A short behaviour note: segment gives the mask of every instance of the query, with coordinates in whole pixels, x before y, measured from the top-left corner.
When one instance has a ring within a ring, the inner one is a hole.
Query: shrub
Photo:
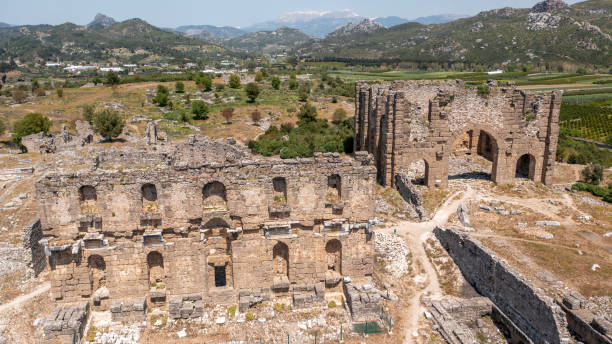
[[[197,86],[204,91],[207,92],[212,90],[212,79],[204,73],[200,72],[196,77],[194,80]]]
[[[572,186],[572,190],[579,191],[584,191],[589,192],[595,196],[602,197],[604,201],[612,203],[612,184],[606,188],[590,184],[582,183],[576,183]]]
[[[278,90],[280,89],[281,82],[279,78],[275,76],[271,80],[271,85],[273,89]]]
[[[7,130],[7,126],[4,120],[0,119],[0,138]]]
[[[210,110],[207,104],[203,101],[194,101],[192,104],[192,112],[194,116],[194,119],[199,120],[204,120],[208,119],[208,115],[210,111]]]
[[[249,100],[251,103],[255,102],[261,91],[260,90],[257,84],[253,83],[248,83],[246,86],[245,91]]]
[[[183,82],[178,81],[175,85],[175,92],[178,93],[184,93],[185,91],[185,86]]]
[[[261,114],[258,110],[254,110],[256,111],[251,112],[251,118],[254,123],[258,123],[261,119]]]
[[[343,108],[339,108],[335,110],[333,114],[333,121],[336,125],[337,124],[345,120],[347,116],[347,112]]]
[[[263,74],[260,70],[260,72],[257,72],[255,77],[255,81],[258,82],[262,82],[264,78]]]
[[[581,171],[581,175],[584,181],[590,184],[598,185],[603,178],[603,168],[600,164],[594,163],[590,163]]]
[[[249,321],[253,321],[255,318],[254,314],[251,312],[247,312],[246,316],[246,320]]]
[[[118,137],[122,133],[125,123],[124,119],[118,113],[105,110],[95,114],[93,122],[93,130],[105,139],[107,140],[111,140]]]
[[[338,305],[334,302],[336,301],[330,301],[328,304],[328,308],[336,308],[337,306]]]
[[[241,87],[241,80],[239,75],[235,74],[234,74],[230,76],[229,81],[229,87],[235,89],[237,89]]]
[[[216,85],[215,83],[215,89],[217,92],[222,91],[225,89],[225,85],[221,83],[217,83]]]
[[[51,125],[51,121],[45,116],[39,113],[30,113],[25,115],[22,119],[18,120],[13,123],[13,132],[12,141],[19,145],[23,152],[27,151],[25,147],[21,143],[21,139],[26,136],[33,134],[36,134],[41,132],[48,133]]]
[[[227,311],[228,316],[232,318],[234,317],[237,309],[237,306],[235,305],[233,305],[229,307]]]
[[[114,85],[118,85],[120,82],[121,81],[118,74],[112,71],[108,71],[105,76],[106,82],[105,81],[106,84],[111,86]]]
[[[281,312],[285,310],[285,304],[279,303],[275,303],[273,307],[273,309],[277,312]]]
[[[331,102],[335,104],[339,102],[338,101],[336,97],[333,97],[331,101]]]
[[[83,108],[82,112],[83,114],[83,119],[93,125],[93,122],[95,114],[95,107],[92,105],[85,105]]]
[[[37,97],[41,97],[46,95],[46,90],[42,88],[39,87],[39,88],[34,89],[33,92]]]
[[[62,88],[58,88],[57,90],[56,88],[56,91],[58,98],[62,98],[63,96],[63,90]]]
[[[153,103],[157,104],[160,107],[165,107],[168,105],[169,101],[169,97],[168,93],[164,93],[158,92],[156,96],[153,100]]]
[[[95,85],[99,84],[102,84],[103,82],[101,78],[97,76],[95,76],[94,78],[93,76],[92,83],[94,83]]]
[[[234,113],[234,109],[232,108],[224,108],[222,111],[222,115],[225,119],[227,124],[228,123],[231,123]]]
[[[28,97],[25,91],[24,91],[20,89],[16,88],[11,91],[13,100],[17,103],[24,103],[27,98]]]
[[[490,87],[487,85],[478,85],[477,90],[477,94],[483,97],[488,97],[490,94]]]

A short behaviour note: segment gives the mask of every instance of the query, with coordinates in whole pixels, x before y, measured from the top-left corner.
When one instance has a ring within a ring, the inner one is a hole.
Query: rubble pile
[[[385,260],[385,270],[396,278],[400,278],[404,275],[409,272],[409,257],[410,251],[402,238],[396,235],[380,232],[375,232],[375,250],[379,257]]]

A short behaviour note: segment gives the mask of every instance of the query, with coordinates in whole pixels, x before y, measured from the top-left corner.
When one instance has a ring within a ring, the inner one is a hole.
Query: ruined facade
[[[264,300],[277,300],[299,306],[324,302],[327,295],[342,294],[343,283],[367,283],[373,271],[373,226],[376,171],[371,156],[364,152],[349,157],[336,154],[318,154],[313,158],[283,160],[251,156],[246,148],[230,140],[213,142],[204,137],[190,137],[188,141],[165,152],[148,150],[110,151],[102,153],[93,160],[91,170],[69,174],[49,174],[36,183],[45,248],[52,277],[52,298],[59,303],[89,301],[94,309],[109,309],[118,320],[140,316],[144,296],[147,306],[169,306],[171,316],[185,318],[201,315],[203,304],[239,304],[242,310]]]
[[[446,187],[448,180],[450,154],[458,150],[482,155],[492,161],[491,180],[500,183],[512,183],[515,177],[525,177],[548,185],[552,184],[553,168],[559,132],[558,121],[562,94],[559,90],[546,95],[525,92],[511,87],[498,87],[494,82],[476,87],[466,87],[462,81],[402,81],[389,85],[356,83],[355,118],[355,151],[363,150],[374,154],[378,171],[378,181],[384,185],[394,185],[396,176],[414,162],[424,160],[425,164],[424,180],[427,186]]]

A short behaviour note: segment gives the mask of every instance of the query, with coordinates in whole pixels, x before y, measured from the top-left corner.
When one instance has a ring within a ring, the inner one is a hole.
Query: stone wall
[[[559,130],[558,123],[562,93],[558,90],[547,95],[529,93],[510,87],[499,87],[493,82],[478,90],[474,87],[466,87],[462,81],[398,81],[388,85],[383,84],[371,85],[362,82],[356,84],[355,131],[355,151],[364,150],[374,154],[378,171],[378,181],[384,185],[392,185],[396,182],[395,175],[406,169],[413,161],[425,160],[425,181],[428,186],[443,187],[447,186],[449,157],[454,151],[456,141],[467,134],[470,151],[479,152],[478,146],[483,147],[483,142],[490,140],[491,153],[480,152],[493,160],[491,179],[499,183],[512,183],[521,157],[528,156],[529,178],[548,185],[552,182],[553,164],[555,157]]]
[[[418,216],[422,221],[427,215],[425,210],[423,207],[423,199],[421,194],[418,190],[412,183],[409,176],[403,173],[398,173],[396,176],[395,186],[400,194],[404,200],[413,206]]]
[[[567,321],[564,313],[554,300],[546,295],[523,276],[516,272],[503,260],[476,240],[453,229],[448,229],[437,227],[434,233],[443,246],[449,253],[462,272],[467,281],[482,295],[487,297],[518,327],[535,343],[561,343],[571,338],[567,330]]]
[[[199,295],[203,303],[225,304],[254,303],[264,290],[271,298],[291,296],[301,304],[319,302],[323,295],[314,288],[323,284],[329,276],[367,277],[373,273],[373,226],[376,171],[369,154],[361,152],[352,157],[335,154],[316,154],[314,158],[285,160],[251,156],[247,149],[230,140],[214,142],[205,137],[193,137],[171,150],[158,152],[144,149],[107,151],[96,158],[91,171],[68,174],[49,174],[36,183],[45,247],[51,269],[52,297],[58,302],[71,302],[101,294],[102,287],[111,302],[146,296],[151,304],[166,303],[186,296]]]
[[[24,227],[22,233],[22,244],[29,252],[29,267],[31,267],[35,276],[36,276],[44,270],[46,266],[46,257],[44,252],[44,248],[39,242],[43,237],[42,229],[40,219],[36,219]]]
[[[85,328],[89,314],[89,305],[86,301],[81,303],[60,305],[55,308],[45,319],[43,325],[43,332],[44,336],[43,343],[48,344],[63,344],[80,343],[83,337]]]

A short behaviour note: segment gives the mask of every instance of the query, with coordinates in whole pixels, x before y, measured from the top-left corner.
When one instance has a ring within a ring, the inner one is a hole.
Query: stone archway
[[[273,248],[273,272],[275,277],[289,277],[289,248],[285,243],[281,242],[277,242]]]
[[[203,202],[203,206],[205,211],[222,211],[227,210],[227,203],[226,188],[221,182],[215,181],[209,183],[204,186],[202,190]]]
[[[341,275],[342,273],[342,245],[340,241],[336,239],[332,239],[327,242],[325,249],[326,250],[327,270],[335,272]]]
[[[163,257],[160,252],[155,251],[151,251],[147,256],[147,264],[149,280],[149,287],[157,289],[165,289],[165,277],[164,262]]]
[[[523,178],[533,180],[535,180],[536,165],[536,161],[535,157],[531,154],[523,154],[516,160],[515,169],[515,178]]]
[[[500,175],[500,155],[503,151],[502,147],[503,141],[493,128],[485,125],[475,124],[468,124],[453,133],[447,142],[443,159],[445,160],[443,177],[442,181],[446,183],[449,178],[449,171],[451,155],[454,154],[454,149],[457,145],[457,141],[466,141],[467,136],[470,141],[469,148],[470,152],[476,151],[477,154],[492,162],[489,179],[494,182],[498,182]],[[475,141],[478,136],[476,148],[472,145]],[[466,177],[471,177],[471,174],[467,174]]]

